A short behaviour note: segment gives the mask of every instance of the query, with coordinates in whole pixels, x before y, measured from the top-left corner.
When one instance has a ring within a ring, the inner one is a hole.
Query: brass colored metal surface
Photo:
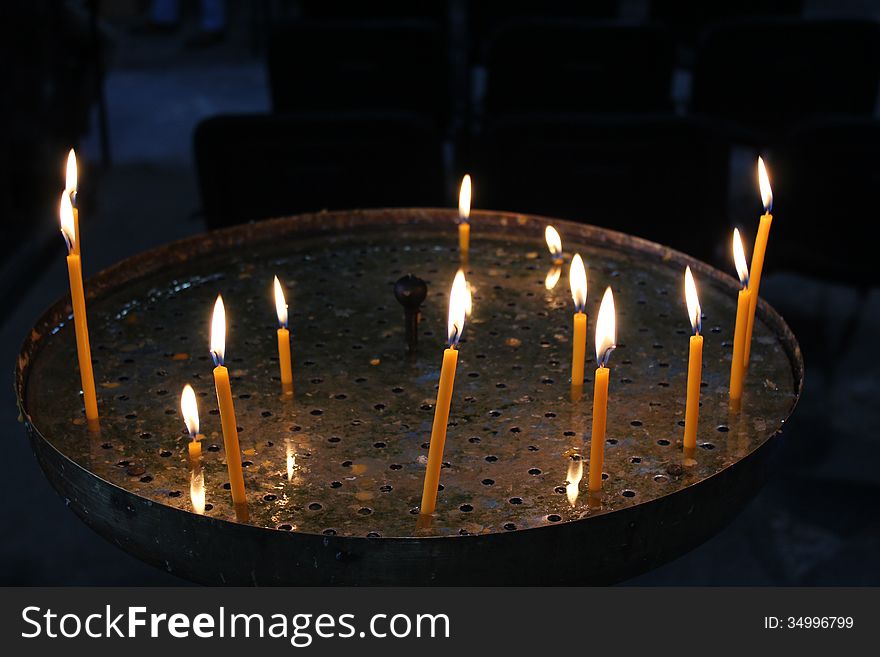
[[[467,277],[473,288],[473,311],[462,340],[436,514],[431,527],[417,530],[416,523],[445,332],[449,288],[459,264],[453,211],[422,209],[317,214],[245,226],[176,243],[126,261],[87,282],[89,320],[101,418],[100,432],[89,431],[81,410],[73,330],[65,303],[56,304],[34,328],[19,361],[18,386],[23,414],[33,433],[96,477],[158,505],[191,511],[191,473],[178,395],[186,382],[199,394],[207,518],[234,521],[208,347],[211,309],[219,292],[228,310],[227,363],[231,373],[252,526],[310,534],[361,537],[400,537],[500,533],[571,522],[614,513],[679,492],[718,473],[757,450],[779,431],[796,403],[802,382],[802,364],[795,340],[773,310],[761,304],[742,409],[732,413],[728,405],[728,381],[737,285],[734,279],[671,250],[608,231],[557,220],[567,258],[580,251],[589,270],[587,379],[581,403],[569,402],[572,307],[566,265],[555,289],[545,290],[545,276],[552,265],[543,240],[544,218],[474,211]],[[599,500],[588,500],[587,485],[595,322],[600,296],[611,285],[617,309],[618,347],[612,355],[604,488]],[[690,328],[683,293],[684,264],[694,269],[703,310],[704,353],[702,403],[696,454],[686,461],[681,450]],[[287,286],[296,394],[282,395],[278,372],[272,281],[275,274]],[[402,309],[393,296],[393,283],[408,272],[428,281],[416,357],[407,357]],[[584,476],[579,486],[572,485],[582,463]]]

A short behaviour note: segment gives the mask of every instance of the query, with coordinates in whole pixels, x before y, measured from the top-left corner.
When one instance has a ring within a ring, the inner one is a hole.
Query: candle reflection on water
[[[569,503],[574,508],[579,495],[579,485],[583,476],[583,461],[577,454],[569,458],[566,488],[566,495]]]
[[[561,276],[562,270],[561,266],[553,265],[548,271],[544,281],[545,289],[549,290],[553,290],[556,286]]]
[[[200,462],[196,462],[196,464],[192,466],[190,480],[190,494],[193,511],[198,514],[203,515],[205,511],[205,495],[204,474]]]
[[[292,443],[289,438],[285,440],[286,454],[286,468],[288,481],[292,481],[294,471],[296,467],[296,457]]]

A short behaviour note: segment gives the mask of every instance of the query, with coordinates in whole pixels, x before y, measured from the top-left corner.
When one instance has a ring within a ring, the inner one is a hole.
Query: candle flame
[[[287,477],[288,481],[292,480],[294,471],[296,464],[296,459],[295,454],[292,443],[288,440],[286,443],[286,457]]]
[[[689,317],[694,333],[699,335],[701,328],[701,308],[698,297],[696,285],[690,267],[687,265],[685,273],[685,294]]]
[[[470,213],[471,204],[472,186],[470,174],[465,174],[460,185],[459,204],[459,217],[462,222],[468,222]]]
[[[583,460],[579,458],[572,458],[569,463],[567,476],[566,491],[567,499],[573,508],[579,495],[579,484],[583,476]]]
[[[473,296],[474,288],[469,281],[467,283],[468,293],[466,297],[465,316],[468,320],[470,318],[473,308]],[[458,269],[457,275],[459,272],[464,277],[465,275],[462,269]]]
[[[576,311],[581,313],[584,309],[587,297],[587,277],[584,264],[580,254],[575,254],[571,262],[569,274],[571,291]]]
[[[552,225],[548,225],[545,229],[545,239],[551,255],[554,259],[561,257],[562,251],[562,245],[561,238],[557,230]]]
[[[68,251],[73,252],[76,244],[76,240],[73,209],[69,193],[62,193],[60,204],[60,219],[61,231],[67,244]]]
[[[768,174],[763,160],[759,155],[758,160],[758,174],[760,191],[765,212],[769,213],[772,211],[773,199],[773,195]]]
[[[191,477],[190,492],[193,511],[199,515],[203,515],[205,511],[205,496],[204,473],[200,467],[195,469],[191,473]]]
[[[554,289],[560,279],[562,271],[562,267],[555,265],[549,269],[545,278],[545,287],[548,291]]]
[[[595,337],[597,362],[600,367],[606,367],[612,350],[616,347],[616,333],[615,310],[612,291],[609,286],[605,292],[602,299],[596,323],[596,339]]]
[[[65,191],[70,194],[76,194],[78,187],[77,165],[75,152],[73,148],[71,148],[68,155],[66,169],[66,176]]]
[[[218,295],[213,312],[211,333],[210,340],[210,349],[215,365],[219,366],[223,364],[225,355],[226,329],[226,325],[225,308],[223,303],[222,296]]]
[[[287,328],[288,322],[288,309],[281,283],[276,275],[274,278],[274,291],[276,311],[279,324],[282,328]]]
[[[190,384],[184,386],[181,396],[181,410],[187,430],[192,438],[195,439],[199,432],[199,416],[196,396],[194,390]]]
[[[458,345],[464,326],[468,306],[471,305],[470,292],[463,270],[459,270],[456,275],[453,282],[450,295],[448,318],[448,344],[452,349]]]
[[[734,228],[732,241],[733,247],[734,262],[740,282],[744,288],[748,287],[749,277],[749,272],[742,240],[741,235],[736,227]]]

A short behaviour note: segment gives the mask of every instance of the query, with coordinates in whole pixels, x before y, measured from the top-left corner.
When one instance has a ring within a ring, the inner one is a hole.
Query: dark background
[[[437,1],[227,2],[223,29],[205,32],[200,1],[181,2],[179,21],[169,26],[150,22],[150,2],[6,2],[0,10],[0,53],[4,68],[0,128],[0,358],[11,370],[20,344],[37,315],[67,290],[56,210],[68,148],[78,148],[86,276],[146,248],[213,227],[273,215],[326,208],[454,204],[461,173],[474,174],[474,207],[535,212],[608,226],[673,245],[731,272],[730,228],[738,224],[751,245],[760,209],[754,157],[763,154],[770,170],[777,202],[761,291],[799,335],[807,365],[807,384],[771,483],[727,529],[691,553],[630,583],[642,584],[863,585],[880,583],[880,486],[876,428],[880,423],[876,239],[869,239],[880,185],[880,126],[876,114],[880,53],[880,3],[869,0],[759,0]],[[69,511],[41,475],[28,446],[11,391],[0,402],[6,447],[2,480],[0,584],[177,584],[181,581],[130,557],[94,534]]]

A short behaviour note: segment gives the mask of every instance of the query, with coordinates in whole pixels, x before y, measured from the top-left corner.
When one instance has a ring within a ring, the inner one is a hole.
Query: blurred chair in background
[[[496,31],[487,45],[486,64],[487,73],[486,114],[490,117],[523,112],[658,112],[671,110],[671,80],[674,62],[674,44],[661,27],[577,22],[555,20],[526,20],[510,22]]]
[[[299,0],[300,17],[307,20],[370,19],[419,19],[434,20],[440,23],[445,23],[448,11],[449,0]]]
[[[712,25],[735,19],[781,17],[795,18],[801,16],[805,0],[649,0],[649,18],[667,25],[676,34],[676,39],[684,44],[693,44],[701,30]]]
[[[848,20],[771,20],[734,22],[713,29],[704,34],[698,47],[693,80],[692,105],[694,112],[733,122],[754,131],[756,143],[766,144],[779,138],[794,123],[827,113],[845,113],[868,116],[874,112],[880,78],[880,24],[870,21]]]
[[[364,110],[417,112],[431,118],[442,127],[448,118],[450,100],[446,45],[443,30],[431,21],[397,20],[360,22],[320,22],[302,21],[277,26],[271,34],[268,51],[268,71],[273,110],[277,112],[303,112]]]
[[[466,4],[467,14],[467,25],[470,45],[469,49],[476,54],[495,30],[512,20],[536,19],[556,19],[562,21],[592,19],[616,19],[619,13],[618,0],[468,0]]]
[[[197,126],[194,138],[195,159],[200,190],[208,228],[214,228],[257,219],[325,209],[404,206],[436,206],[444,203],[444,176],[441,141],[435,126],[423,118],[406,114],[341,114],[324,113],[313,115],[236,115],[211,117]]]
[[[726,200],[730,144],[708,122],[665,116],[525,115],[501,119],[490,124],[481,145],[480,168],[480,206],[561,217],[612,228],[667,244],[696,256],[709,259],[728,232]]]

